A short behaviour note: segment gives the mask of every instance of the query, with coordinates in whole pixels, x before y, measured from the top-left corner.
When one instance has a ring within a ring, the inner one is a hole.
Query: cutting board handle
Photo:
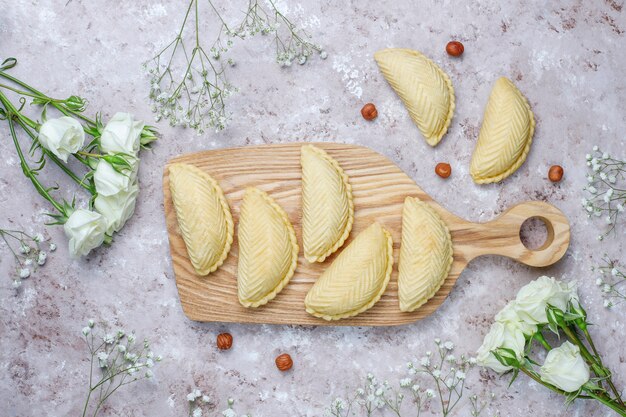
[[[565,253],[569,245],[570,235],[570,227],[568,219],[560,210],[548,203],[537,201],[520,203],[510,208],[494,220],[484,223],[471,223],[470,228],[459,231],[461,240],[472,240],[473,246],[471,253],[467,254],[471,260],[478,256],[490,254],[506,256],[530,266],[543,267],[551,265],[558,261]],[[520,236],[520,230],[523,223],[530,218],[537,218],[544,222],[547,229],[547,238],[543,245],[535,249],[528,249],[522,242]]]

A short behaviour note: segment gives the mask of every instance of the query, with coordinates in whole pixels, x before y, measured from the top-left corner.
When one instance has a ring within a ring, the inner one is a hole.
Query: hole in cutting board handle
[[[554,239],[554,229],[549,221],[544,217],[538,216],[534,216],[527,219],[521,224],[519,232],[520,239],[522,243],[528,250],[535,251],[540,251],[550,246]]]

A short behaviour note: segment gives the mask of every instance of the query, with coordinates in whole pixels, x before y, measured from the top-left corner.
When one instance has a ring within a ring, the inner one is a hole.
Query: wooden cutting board
[[[409,323],[427,316],[437,309],[451,291],[459,275],[471,260],[481,255],[495,254],[509,257],[530,266],[541,267],[553,264],[563,256],[568,248],[570,236],[569,222],[560,210],[544,202],[525,202],[512,207],[495,219],[485,223],[472,223],[458,217],[439,205],[389,159],[366,147],[334,143],[315,143],[338,161],[349,177],[353,188],[355,219],[351,234],[343,248],[360,232],[374,221],[378,221],[393,235],[395,264],[392,277],[383,296],[373,308],[353,318],[330,322],[312,316],[305,312],[304,299],[308,290],[341,249],[323,263],[310,264],[303,258],[301,228],[301,190],[300,143],[289,143],[214,150],[180,156],[173,159],[165,166],[163,179],[164,207],[174,272],[183,310],[190,319],[195,321],[325,325],[384,326]],[[237,296],[237,261],[238,255],[237,226],[231,251],[223,265],[207,277],[200,277],[194,273],[178,225],[170,194],[168,175],[168,164],[182,162],[194,165],[210,174],[221,186],[231,208],[234,222],[238,224],[240,204],[246,187],[255,186],[267,192],[287,213],[296,231],[300,252],[297,269],[289,284],[268,304],[256,309],[246,309],[239,304]],[[450,273],[442,287],[431,300],[415,312],[405,314],[399,310],[397,288],[397,264],[401,239],[401,213],[405,196],[415,196],[428,203],[439,213],[450,229],[453,241],[454,259]],[[520,240],[520,228],[523,222],[531,217],[539,217],[546,225],[548,233],[546,242],[536,250],[527,249]]]

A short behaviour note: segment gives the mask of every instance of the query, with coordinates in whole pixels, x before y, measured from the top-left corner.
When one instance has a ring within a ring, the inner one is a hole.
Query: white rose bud
[[[541,380],[553,385],[566,392],[575,392],[589,380],[590,376],[590,372],[586,363],[583,359],[580,353],[579,347],[572,344],[567,341],[559,347],[552,349],[547,355],[544,364],[540,370]]]
[[[65,163],[70,155],[76,153],[82,148],[85,140],[85,134],[82,125],[76,120],[70,117],[66,116],[48,120],[40,127],[38,139],[42,146],[51,152]]]
[[[476,360],[479,365],[490,368],[499,373],[505,372],[513,368],[502,363],[490,352],[500,348],[508,348],[515,352],[517,359],[521,360],[524,355],[525,339],[524,334],[517,328],[497,322],[495,322],[486,336],[481,346],[478,350]]]
[[[72,256],[76,257],[86,255],[93,249],[100,246],[104,242],[106,227],[106,222],[104,217],[99,213],[84,209],[78,209],[71,214],[64,226],[65,235],[69,238],[69,250]]]
[[[563,287],[553,278],[543,276],[521,288],[517,295],[515,302],[515,308],[520,318],[525,322],[531,324],[543,324],[548,323],[546,309],[548,304],[557,307],[563,311],[567,311],[567,305],[570,298],[571,291]]]
[[[128,191],[121,191],[114,195],[108,196],[98,195],[95,200],[94,205],[97,211],[103,215],[106,220],[106,232],[109,234],[119,231],[134,212],[138,190],[138,185],[131,185]]]
[[[123,191],[129,191],[131,185],[136,177],[135,173],[128,170],[121,172],[116,171],[111,164],[104,160],[100,160],[94,172],[94,180],[97,192],[99,196],[111,196]]]
[[[140,143],[140,138],[144,125],[143,121],[135,121],[133,116],[128,113],[117,112],[110,120],[104,128],[101,134],[100,142],[102,150],[107,153],[122,153],[129,154],[134,156],[138,154]]]

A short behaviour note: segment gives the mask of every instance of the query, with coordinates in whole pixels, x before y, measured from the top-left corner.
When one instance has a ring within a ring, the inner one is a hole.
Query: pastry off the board
[[[398,282],[399,304],[400,310],[404,312],[412,312],[424,304],[435,295],[447,277],[452,265],[453,257],[452,241],[450,233],[446,224],[431,206],[414,197],[407,197],[404,203],[402,215],[402,237],[398,270]]]
[[[304,255],[308,262],[322,262],[331,254],[341,247],[349,235],[352,227],[354,216],[354,209],[352,195],[352,189],[347,176],[337,162],[323,150],[313,145],[304,145],[301,149],[302,183],[302,227]]]
[[[431,60],[421,53],[415,50],[398,48],[390,48],[375,52],[374,57],[383,75],[401,99],[409,112],[410,116],[421,132],[429,145],[436,146],[441,140],[447,131],[453,116],[455,105],[454,89],[447,74]]]
[[[305,301],[306,311],[312,315],[327,320],[337,320],[357,315],[369,309],[380,299],[386,288],[391,275],[393,264],[393,243],[390,233],[379,224],[375,222],[362,232],[340,253],[329,267],[322,274],[307,294]]]
[[[267,303],[275,297],[287,284],[293,275],[297,265],[298,255],[299,250],[294,229],[283,209],[266,193],[256,188],[247,188],[241,205],[238,229],[239,254],[237,280],[239,301],[245,307],[258,307]]]
[[[233,240],[234,228],[231,212],[222,190],[216,181],[207,173],[192,165],[181,163],[176,163],[169,166],[169,185],[178,223],[191,263],[197,274],[204,276],[216,270],[225,260],[229,252]]]
[[[534,117],[527,100],[511,81],[504,77],[500,77],[496,82],[489,97],[477,143],[471,160],[470,173],[474,181],[480,184],[498,182],[508,177],[522,165],[526,158],[532,142],[535,125]]]

